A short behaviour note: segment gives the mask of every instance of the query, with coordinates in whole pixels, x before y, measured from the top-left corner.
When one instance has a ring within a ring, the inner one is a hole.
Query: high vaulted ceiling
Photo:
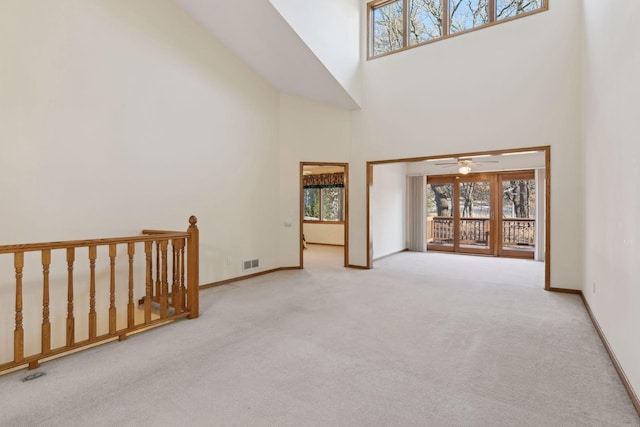
[[[268,0],[175,0],[179,5],[208,31],[237,55],[279,91],[351,110],[359,108],[356,102]]]

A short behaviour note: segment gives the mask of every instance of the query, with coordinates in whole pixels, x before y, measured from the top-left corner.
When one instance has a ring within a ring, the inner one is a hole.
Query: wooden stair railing
[[[114,339],[124,340],[131,333],[168,323],[181,318],[197,318],[199,314],[199,233],[196,216],[190,216],[188,231],[143,230],[140,236],[0,246],[0,257],[12,254],[15,285],[15,322],[9,326],[0,324],[0,339],[8,337],[13,329],[13,356],[10,351],[0,352],[0,372],[25,366],[36,368],[42,360]],[[26,293],[36,280],[25,280],[25,253],[40,252],[39,260],[42,268],[42,310],[40,330],[25,330],[25,310],[37,302],[23,297]],[[88,270],[82,277],[89,283],[82,283],[87,288],[80,288],[76,275],[76,256],[81,248],[88,248]],[[82,319],[76,309],[80,295],[88,293],[88,309],[86,323],[87,334],[79,339],[78,326]],[[64,280],[52,280],[52,254],[60,251],[67,264],[58,270],[67,271]],[[66,293],[66,307],[56,307],[59,317],[51,319],[53,291]],[[102,271],[97,267],[98,249],[103,247],[108,254],[108,267]],[[33,340],[40,334],[39,350],[28,353],[25,349],[25,340]],[[123,248],[122,257],[126,259],[126,274],[117,272],[118,248]],[[144,248],[144,269],[134,263],[137,245]],[[102,317],[108,319],[103,325],[98,324],[99,307],[106,308]],[[98,289],[105,289],[106,301],[97,301]],[[119,288],[126,297],[126,304],[117,300]],[[64,336],[54,337],[53,326],[57,326]],[[0,287],[5,286],[8,278],[0,276]],[[136,307],[136,290],[143,291]],[[53,338],[64,344],[52,347]],[[6,301],[0,301],[0,310],[6,308]],[[103,275],[108,277],[104,284],[98,279]],[[144,280],[144,287],[136,284]]]

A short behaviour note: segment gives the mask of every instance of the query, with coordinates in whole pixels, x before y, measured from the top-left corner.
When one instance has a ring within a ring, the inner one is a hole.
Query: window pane
[[[453,214],[453,204],[454,184],[442,183],[444,184],[427,184],[427,243],[430,245],[453,246],[454,233]]]
[[[322,188],[322,220],[327,221],[342,221],[342,188],[332,187],[331,188]]]
[[[535,218],[535,197],[536,191],[535,184],[535,180],[504,180],[502,189],[503,195],[503,218]]]
[[[470,29],[476,27],[481,26],[489,22],[489,15],[488,0],[449,0],[450,22],[450,33],[452,34]]]
[[[460,183],[459,192],[459,213],[460,217],[473,218],[488,218],[490,214],[490,186],[489,182],[481,181],[476,182],[464,182]]]
[[[503,249],[530,251],[535,248],[535,216],[536,210],[535,201],[536,195],[535,180],[503,180],[502,185],[503,200],[502,207],[502,243]]]
[[[442,36],[443,6],[442,0],[410,0],[409,7],[409,45],[413,45],[425,42]]]
[[[320,188],[304,188],[304,220],[320,220]]]
[[[391,51],[399,49],[403,47],[403,2],[399,0],[398,1],[373,9],[372,38],[373,55],[379,55]]]
[[[460,197],[459,200],[459,212],[460,216],[459,229],[459,241],[460,247],[465,247],[470,248],[475,247],[488,248],[490,243],[491,187],[489,182],[485,181],[479,181],[475,182],[461,182],[459,188]]]
[[[542,7],[543,0],[497,0],[496,11],[496,18],[499,20],[519,15],[528,12],[536,10]]]

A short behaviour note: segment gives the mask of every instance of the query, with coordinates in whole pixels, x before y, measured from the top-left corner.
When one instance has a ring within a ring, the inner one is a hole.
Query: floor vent
[[[254,259],[252,260],[247,260],[243,261],[243,270],[248,270],[256,268],[260,267],[259,266],[259,259]]]
[[[27,376],[22,379],[23,382],[26,382],[34,380],[43,376],[47,374],[44,372],[37,372]]]

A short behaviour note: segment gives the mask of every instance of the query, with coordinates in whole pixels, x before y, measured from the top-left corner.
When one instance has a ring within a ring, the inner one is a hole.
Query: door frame
[[[366,162],[366,257],[366,265],[364,268],[370,269],[373,267],[371,222],[371,212],[370,205],[371,199],[370,195],[373,182],[373,166],[380,164],[397,163],[420,162],[428,160],[448,159],[453,157],[462,158],[486,155],[499,155],[507,153],[514,153],[536,151],[540,151],[544,153],[545,159],[544,178],[545,176],[545,215],[544,222],[545,226],[544,235],[544,258],[545,268],[544,289],[552,291],[562,291],[562,288],[555,288],[551,286],[551,169],[551,146],[547,146],[525,147],[499,150],[446,154],[418,157],[385,160],[371,161]]]
[[[349,163],[337,162],[317,162],[301,161],[299,167],[299,204],[300,208],[299,223],[299,268],[304,268],[303,225],[304,227],[304,193],[303,172],[305,166],[334,166],[343,168],[344,176],[344,186],[343,193],[344,199],[343,203],[344,221],[344,267],[349,267]]]
[[[433,184],[453,184],[452,204],[453,238],[453,244],[449,246],[427,245],[429,250],[445,252],[461,253],[502,257],[530,259],[535,259],[535,251],[528,251],[505,249],[502,244],[503,224],[502,212],[503,208],[503,201],[501,188],[503,181],[511,179],[524,180],[535,180],[535,171],[530,169],[521,170],[471,173],[465,175],[459,174],[433,175],[427,177],[426,185]],[[491,189],[490,199],[489,226],[490,231],[487,241],[487,247],[463,247],[460,243],[460,185],[464,182],[488,182]]]

